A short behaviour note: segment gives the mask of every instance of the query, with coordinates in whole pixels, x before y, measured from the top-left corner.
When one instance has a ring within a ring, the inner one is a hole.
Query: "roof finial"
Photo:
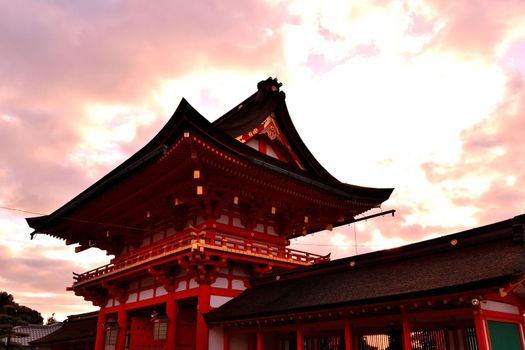
[[[261,101],[267,98],[270,93],[280,92],[279,91],[279,89],[282,85],[282,83],[278,82],[277,78],[275,78],[269,77],[268,79],[261,81],[257,84],[258,91],[256,99],[257,101]]]

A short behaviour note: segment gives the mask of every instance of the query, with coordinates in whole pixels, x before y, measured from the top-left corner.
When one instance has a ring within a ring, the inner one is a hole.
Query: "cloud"
[[[429,180],[434,183],[450,189],[448,195],[457,206],[472,206],[477,208],[475,216],[479,222],[486,223],[507,218],[522,213],[525,206],[525,146],[523,142],[523,127],[525,123],[525,87],[521,75],[515,75],[509,79],[507,86],[507,93],[504,100],[491,115],[479,123],[465,130],[461,135],[463,144],[461,156],[457,162],[451,163],[427,163],[422,166]]]
[[[145,2],[136,0],[45,2],[27,0],[7,3],[0,14],[0,78],[7,83],[0,86],[0,148],[0,194],[0,204],[49,214],[139,149],[159,131],[183,95],[211,121],[247,97],[260,79],[277,74],[284,85],[292,118],[305,142],[323,165],[344,182],[377,187],[397,187],[386,208],[397,209],[396,218],[380,218],[298,240],[314,246],[296,246],[300,249],[340,257],[353,254],[355,229],[359,253],[420,240],[505,218],[522,211],[525,186],[522,139],[525,112],[522,82],[525,27],[523,3],[517,0],[469,2],[423,1],[328,2],[302,1],[261,1]],[[20,216],[0,212],[0,252],[9,271],[0,274],[19,299],[47,310],[47,305],[58,305],[65,310],[85,307],[81,299],[61,289],[71,283],[71,271],[79,272],[107,262],[101,255],[76,255],[60,241],[39,237],[29,242],[29,229]],[[517,76],[505,84],[510,71]],[[50,276],[58,279],[51,286]]]
[[[45,255],[41,245],[36,243],[31,246],[26,246],[20,251],[14,252],[4,246],[0,245],[0,265],[2,269],[0,273],[0,282],[2,289],[14,295],[17,302],[41,312],[46,317],[55,312],[58,319],[63,319],[69,314],[89,311],[96,309],[90,304],[75,296],[70,292],[66,292],[65,288],[72,284],[72,271],[84,271],[85,266],[81,265],[73,259],[68,260],[53,258]]]
[[[0,79],[7,83],[0,86],[0,190],[0,205],[46,214],[55,210],[135,152],[157,133],[186,93],[199,96],[210,86],[216,86],[209,99],[220,96],[222,112],[224,96],[237,90],[236,85],[224,90],[224,85],[235,84],[243,74],[256,76],[260,79],[274,73],[283,62],[282,23],[288,20],[286,11],[278,11],[274,5],[260,1],[218,1],[194,2],[164,1],[152,3],[139,1],[44,2],[28,0],[4,5],[0,15]],[[63,289],[72,283],[71,271],[81,272],[105,263],[108,259],[92,252],[86,252],[90,258],[77,255],[73,257],[72,247],[64,247],[63,242],[39,236],[29,242],[29,228],[21,216],[3,209],[0,213],[0,262],[3,269],[0,273],[1,284],[20,301],[45,313],[54,312],[53,307],[78,312],[86,308],[81,299]],[[230,72],[228,81],[213,72]],[[166,84],[175,84],[176,88],[166,95]],[[208,83],[214,73],[221,83]],[[249,79],[251,92],[257,80]]]
[[[169,115],[161,114],[161,107],[154,95],[163,81],[180,79],[196,71],[234,68],[238,70],[271,69],[282,61],[282,45],[279,24],[285,20],[285,12],[275,12],[272,6],[263,2],[249,1],[243,3],[214,1],[181,3],[169,1],[152,3],[136,1],[97,1],[86,3],[24,1],[6,5],[0,16],[0,50],[3,54],[0,66],[0,79],[9,83],[0,88],[0,147],[11,150],[0,155],[1,178],[3,185],[1,202],[42,212],[48,212],[112,168],[143,145],[144,139],[137,137],[146,134],[151,137]],[[170,102],[172,111],[183,94],[181,90],[178,97]],[[99,110],[93,110],[93,105],[100,105]]]
[[[490,60],[495,56],[498,46],[504,43],[510,31],[519,26],[525,16],[525,5],[522,1],[516,0],[494,1],[457,1],[453,2],[437,0],[429,2],[429,7],[433,9],[433,18],[441,23],[441,27],[433,44],[443,50],[453,50],[459,55],[475,59],[485,58]]]

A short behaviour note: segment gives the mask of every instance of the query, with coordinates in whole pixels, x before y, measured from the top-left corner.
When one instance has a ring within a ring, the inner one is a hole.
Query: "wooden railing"
[[[279,260],[288,263],[303,265],[308,265],[330,260],[328,256],[323,256],[292,249],[258,240],[214,232],[208,232],[202,231],[201,233],[189,232],[182,235],[175,235],[142,248],[135,250],[129,254],[124,256],[115,258],[111,263],[86,272],[81,274],[74,273],[75,284],[86,281],[137,265],[169,255],[184,250],[214,249],[224,251],[245,255],[251,255],[273,260]]]

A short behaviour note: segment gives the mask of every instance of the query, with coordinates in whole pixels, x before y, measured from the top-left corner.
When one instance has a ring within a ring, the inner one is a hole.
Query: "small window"
[[[117,339],[118,329],[117,324],[108,324],[106,328],[105,340],[105,344],[108,345],[116,345]]]
[[[167,337],[167,319],[165,318],[159,318],[154,321],[153,334],[153,339],[156,340],[165,340]]]

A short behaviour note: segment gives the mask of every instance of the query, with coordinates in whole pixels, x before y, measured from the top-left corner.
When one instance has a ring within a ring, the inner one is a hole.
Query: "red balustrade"
[[[172,254],[182,250],[206,248],[232,252],[240,254],[252,255],[274,260],[279,260],[290,263],[304,265],[313,264],[329,260],[329,256],[323,256],[296,250],[273,244],[249,238],[245,238],[216,232],[210,232],[202,231],[201,233],[189,232],[172,236],[165,239],[133,251],[129,254],[118,257],[108,264],[81,274],[73,274],[77,283],[93,279],[116,271],[123,270],[131,266],[140,264]]]

